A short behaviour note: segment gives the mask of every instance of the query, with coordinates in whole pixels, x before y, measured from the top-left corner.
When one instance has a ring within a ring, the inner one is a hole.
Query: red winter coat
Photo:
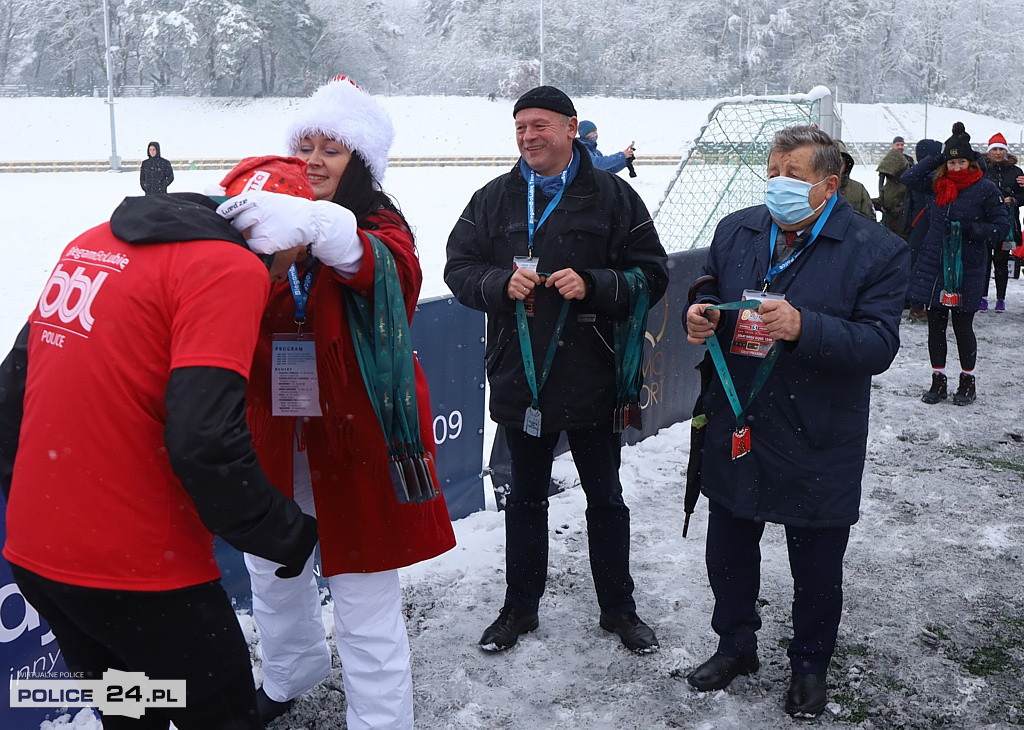
[[[359,272],[349,280],[321,265],[314,279],[307,305],[307,319],[303,332],[314,332],[322,417],[311,417],[303,423],[302,445],[308,452],[319,533],[323,575],[376,572],[407,566],[443,553],[456,544],[443,495],[425,504],[398,504],[388,472],[386,441],[362,379],[342,294],[343,286],[372,299],[374,280],[374,257],[365,231],[358,230],[365,251]],[[272,286],[256,349],[247,393],[249,421],[259,459],[270,481],[287,496],[292,496],[292,469],[295,417],[272,417],[270,390],[271,337],[275,333],[296,333],[293,298],[287,282]],[[394,255],[410,322],[418,299],[422,276],[411,233],[399,217],[381,209],[369,218],[381,228],[371,231]],[[426,380],[418,361],[414,361],[421,436],[424,445],[435,455],[429,395]]]

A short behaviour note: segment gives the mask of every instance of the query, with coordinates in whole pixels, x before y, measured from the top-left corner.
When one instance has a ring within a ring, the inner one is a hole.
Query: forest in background
[[[927,101],[1013,118],[1024,109],[1024,81],[1008,35],[998,42],[986,42],[983,35],[1003,26],[1016,10],[1005,0],[966,4],[947,0],[635,0],[532,0],[516,4],[500,0],[108,0],[115,94],[182,94],[202,96],[303,96],[337,73],[345,73],[376,94],[493,94],[512,98],[540,81],[540,11],[543,3],[545,80],[575,94],[669,98],[703,98],[734,94],[799,92],[824,83],[842,102]],[[0,93],[44,95],[107,95],[103,4],[100,0],[0,0]]]

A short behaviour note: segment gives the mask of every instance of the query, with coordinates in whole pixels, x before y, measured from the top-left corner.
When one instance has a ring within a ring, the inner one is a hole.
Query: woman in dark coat
[[[927,230],[912,271],[908,298],[912,306],[926,307],[928,315],[928,350],[933,373],[931,387],[922,396],[922,402],[933,404],[947,398],[947,379],[945,372],[947,349],[946,333],[950,312],[962,371],[953,401],[957,405],[967,405],[976,399],[975,369],[977,354],[977,341],[973,328],[973,319],[979,307],[985,283],[986,254],[990,246],[1004,239],[1011,225],[998,188],[983,175],[963,124],[958,122],[953,125],[953,135],[946,140],[942,154],[927,157],[906,172],[902,179],[910,188],[923,193],[935,192],[935,200],[928,203],[924,215],[927,219]]]

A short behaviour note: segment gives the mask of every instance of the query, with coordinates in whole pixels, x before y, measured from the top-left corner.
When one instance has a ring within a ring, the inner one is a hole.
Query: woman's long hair
[[[392,199],[380,189],[359,153],[353,152],[331,201],[350,210],[354,215],[360,228],[371,230],[379,227],[368,218],[374,213],[383,208],[398,216],[404,225],[411,230],[406,219]]]
[[[936,183],[942,178],[946,176],[948,172],[948,167],[944,161],[936,171],[933,176],[933,190]],[[968,171],[981,171],[980,166],[976,160],[972,160],[969,165]]]

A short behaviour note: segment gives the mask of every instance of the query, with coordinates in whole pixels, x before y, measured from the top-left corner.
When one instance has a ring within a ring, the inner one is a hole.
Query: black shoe
[[[637,654],[647,654],[656,652],[660,649],[654,630],[636,615],[635,611],[622,614],[601,614],[599,624],[604,630],[617,634],[625,647]]]
[[[535,611],[527,613],[512,606],[505,606],[499,611],[499,616],[483,633],[478,643],[482,650],[493,652],[500,652],[510,648],[516,644],[520,635],[535,630],[539,625],[538,615]]]
[[[727,656],[716,652],[713,656],[698,667],[687,677],[689,684],[701,692],[724,689],[739,675],[748,675],[758,671],[760,664],[756,654],[734,657]]]
[[[264,724],[268,724],[273,720],[287,713],[294,703],[294,699],[290,699],[282,702],[275,701],[268,697],[262,686],[256,692],[256,703],[258,712]]]
[[[947,377],[944,373],[933,372],[931,388],[922,395],[921,399],[924,403],[931,404],[935,404],[942,400],[946,399],[948,394],[947,387]]]
[[[955,405],[962,406],[972,403],[976,400],[976,383],[974,374],[961,373],[958,388],[954,394],[952,400]]]
[[[785,713],[795,717],[815,717],[821,713],[827,704],[827,690],[825,674],[793,674],[785,703]]]

